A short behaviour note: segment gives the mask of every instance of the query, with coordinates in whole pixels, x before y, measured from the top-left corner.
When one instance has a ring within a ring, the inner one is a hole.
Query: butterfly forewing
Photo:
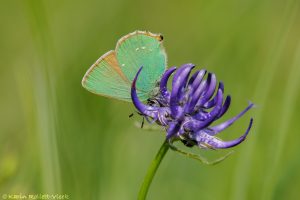
[[[116,54],[119,65],[122,71],[127,78],[131,81],[133,80],[139,68],[143,66],[141,73],[137,82],[137,88],[141,93],[145,94],[149,98],[153,89],[155,88],[156,84],[159,80],[166,68],[166,64],[167,60],[166,55],[164,48],[162,44],[162,36],[154,34],[148,32],[136,31],[121,38],[118,43],[116,49]]]

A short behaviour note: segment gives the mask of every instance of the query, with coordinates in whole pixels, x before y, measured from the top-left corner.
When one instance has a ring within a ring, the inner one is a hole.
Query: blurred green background
[[[173,152],[169,152],[161,165],[150,189],[148,199],[169,199],[238,200],[256,199],[260,200],[279,199],[298,199],[300,195],[300,122],[300,0],[239,0],[149,1],[134,0],[102,1],[91,0],[85,1],[63,0],[59,1],[33,0],[2,0],[0,8],[1,25],[0,40],[0,55],[1,59],[0,78],[0,194],[37,194],[41,193],[56,194],[68,194],[70,199],[80,200],[99,199],[135,199],[149,164],[164,139],[164,132],[150,132],[134,127],[134,121],[140,121],[141,117],[127,118],[135,110],[133,105],[93,95],[81,87],[81,79],[91,64],[107,51],[114,48],[117,40],[122,36],[135,30],[147,30],[164,35],[164,44],[167,50],[169,66],[178,65],[191,62],[216,73],[218,80],[225,81],[225,94],[232,94],[233,101],[229,111],[221,121],[229,118],[245,108],[249,99],[258,105],[233,126],[219,136],[224,139],[234,139],[245,131],[250,117],[254,116],[254,126],[247,140],[239,146],[234,148],[235,153],[218,166],[206,166]],[[197,152],[211,159],[224,155],[226,151],[207,152],[199,149]]]

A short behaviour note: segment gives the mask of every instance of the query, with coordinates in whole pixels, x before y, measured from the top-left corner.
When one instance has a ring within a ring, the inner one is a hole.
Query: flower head
[[[198,70],[191,77],[190,74],[195,65],[191,64],[183,64],[180,68],[172,67],[165,72],[161,79],[159,87],[159,93],[155,96],[148,100],[147,104],[142,103],[138,98],[136,91],[136,82],[141,71],[142,67],[138,71],[132,83],[131,92],[131,96],[133,103],[139,112],[151,123],[155,122],[160,125],[165,127],[167,131],[166,138],[171,142],[178,140],[182,141],[185,145],[190,147],[196,145],[202,148],[211,148],[216,149],[229,148],[237,145],[244,141],[252,125],[253,119],[251,118],[249,125],[245,133],[237,139],[229,141],[223,141],[216,137],[216,135],[231,125],[255,105],[251,102],[243,111],[236,116],[218,125],[209,126],[215,121],[222,117],[228,109],[232,100],[229,95],[224,98],[224,85],[220,81],[217,88],[216,75],[209,72],[205,80],[206,70]],[[175,72],[172,82],[172,87],[171,91],[168,90],[167,85],[169,78]]]

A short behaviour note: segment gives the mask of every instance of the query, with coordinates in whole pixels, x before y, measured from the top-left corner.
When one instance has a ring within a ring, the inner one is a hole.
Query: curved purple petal
[[[202,80],[206,73],[206,70],[201,70],[196,72],[195,72],[191,78],[190,79],[188,85],[190,88],[188,89],[197,89]]]
[[[170,97],[170,96],[167,86],[168,80],[169,78],[176,69],[176,67],[172,67],[166,71],[163,75],[160,82],[160,90],[161,94],[163,97],[164,98],[169,99]]]
[[[180,100],[184,93],[184,91],[183,91],[186,85],[188,77],[192,69],[192,68],[196,67],[192,64],[188,64],[184,65],[180,68],[177,71],[174,76],[172,84],[172,90],[170,100],[171,116],[172,114],[173,118],[179,118],[183,117],[184,112],[183,108],[178,104],[180,104],[179,100]]]
[[[134,105],[138,110],[138,111],[144,115],[147,115],[151,117],[156,118],[155,112],[154,114],[153,111],[156,110],[158,109],[151,106],[146,105],[141,102],[140,101],[137,95],[136,88],[136,82],[139,75],[143,67],[140,67],[140,68],[137,73],[132,83],[131,88],[131,95],[132,101]]]
[[[207,83],[206,81],[202,81],[198,87],[193,89],[194,92],[193,93],[189,99],[189,100],[186,106],[186,112],[188,113],[192,113],[196,111],[195,106],[197,102],[202,94],[206,87]]]
[[[212,148],[217,149],[223,149],[233,147],[239,144],[246,139],[246,137],[248,134],[252,126],[253,122],[253,118],[251,118],[249,125],[245,133],[240,137],[234,140],[228,141],[222,141],[219,139],[213,136],[210,136],[206,137],[204,141],[201,141],[201,143],[205,143],[212,147]]]
[[[199,100],[196,105],[197,106],[202,106],[213,96],[216,86],[216,78],[215,74],[209,74],[208,79],[208,85],[205,92],[204,91],[204,96],[201,98]]]
[[[216,94],[215,97],[211,100],[207,102],[202,106],[206,109],[213,108],[211,107],[215,106],[216,102],[216,96],[217,98]],[[224,85],[220,80],[219,84],[218,89],[221,89],[224,94]]]
[[[199,121],[196,117],[198,116],[192,116],[194,117],[192,118],[196,120],[191,120],[191,121],[185,124],[185,128],[192,131],[196,132],[202,129],[212,123],[217,116],[220,112],[222,107],[223,98],[223,94],[221,89],[219,89],[217,95],[217,104],[210,113],[206,113],[206,119],[203,121]]]
[[[231,97],[229,94],[226,98],[221,110],[219,114],[216,119],[218,119],[222,117],[227,111],[230,105],[231,101]]]
[[[243,111],[236,116],[218,125],[214,126],[209,129],[211,129],[215,132],[217,133],[220,132],[225,129],[231,125],[237,120],[244,115],[247,111],[251,109],[254,105],[253,103],[250,103]]]
[[[200,72],[198,69],[195,73],[194,71],[194,73],[190,78],[188,82],[188,86],[191,86],[196,78]]]

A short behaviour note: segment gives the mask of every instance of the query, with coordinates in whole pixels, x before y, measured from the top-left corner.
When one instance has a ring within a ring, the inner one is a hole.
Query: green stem
[[[166,139],[160,148],[154,159],[151,163],[148,170],[146,175],[141,186],[138,196],[138,200],[145,200],[148,191],[154,176],[162,160],[167,152],[169,148],[169,145]]]

